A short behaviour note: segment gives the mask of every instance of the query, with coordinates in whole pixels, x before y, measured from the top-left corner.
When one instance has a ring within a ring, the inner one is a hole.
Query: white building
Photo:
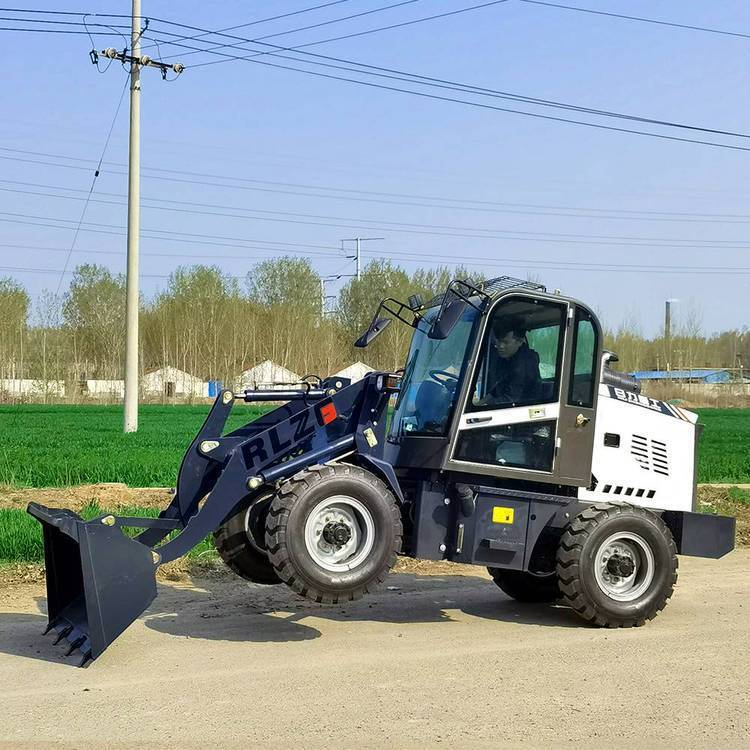
[[[353,383],[362,379],[369,373],[374,371],[374,369],[360,361],[354,363],[334,374],[334,377],[348,378]]]
[[[124,397],[124,380],[115,380],[87,379],[80,382],[80,390],[82,394],[93,398],[108,399],[120,399]]]
[[[207,396],[208,385],[200,378],[189,373],[170,366],[166,366],[146,372],[141,379],[141,389],[143,394],[147,396],[178,397],[203,397]]]
[[[255,390],[282,389],[300,381],[300,376],[284,367],[269,360],[265,360],[240,374],[237,385],[237,390]]]
[[[0,391],[15,398],[19,398],[24,396],[35,397],[53,396],[58,397],[65,397],[65,382],[60,380],[23,379],[15,378],[13,379],[0,379]]]

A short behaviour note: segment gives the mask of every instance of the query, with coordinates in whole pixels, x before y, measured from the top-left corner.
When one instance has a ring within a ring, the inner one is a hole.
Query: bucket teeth
[[[53,643],[56,645],[63,640],[67,640],[67,649],[64,656],[69,657],[78,649],[83,658],[78,666],[84,666],[92,657],[91,645],[87,634],[79,628],[67,623],[58,621],[59,619],[50,623],[45,630],[45,634],[53,630],[58,634]]]
[[[59,630],[57,637],[53,643],[53,645],[57,645],[62,640],[66,638],[70,634],[73,629],[73,625],[68,625]]]
[[[80,636],[75,640],[71,642],[69,647],[65,655],[69,656],[77,649],[83,644],[86,639],[85,636]]]

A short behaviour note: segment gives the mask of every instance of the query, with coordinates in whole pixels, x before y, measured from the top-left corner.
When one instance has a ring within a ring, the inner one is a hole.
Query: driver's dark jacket
[[[494,362],[488,380],[490,387],[483,400],[486,405],[492,406],[515,403],[531,403],[541,395],[541,380],[539,370],[539,356],[536,351],[530,349],[527,343],[523,344],[511,358],[494,357]]]

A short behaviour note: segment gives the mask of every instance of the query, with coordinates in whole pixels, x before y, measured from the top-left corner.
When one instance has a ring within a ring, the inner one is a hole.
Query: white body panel
[[[697,415],[657,400],[602,385],[599,390],[592,469],[597,484],[594,490],[579,489],[578,498],[588,501],[625,502],[641,506],[665,510],[692,511],[695,477],[695,448]],[[605,445],[605,433],[619,437],[619,448]]]

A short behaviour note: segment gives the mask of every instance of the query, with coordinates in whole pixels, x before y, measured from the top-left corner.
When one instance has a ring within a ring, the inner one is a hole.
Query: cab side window
[[[573,361],[573,371],[571,375],[568,399],[568,403],[574,405],[585,408],[592,408],[597,378],[596,362],[597,338],[596,330],[589,313],[578,307],[575,318]]]
[[[512,298],[496,306],[487,324],[484,342],[471,392],[472,396],[467,406],[467,411],[485,411],[534,404],[554,403],[558,401],[566,307],[558,303],[518,298]]]

